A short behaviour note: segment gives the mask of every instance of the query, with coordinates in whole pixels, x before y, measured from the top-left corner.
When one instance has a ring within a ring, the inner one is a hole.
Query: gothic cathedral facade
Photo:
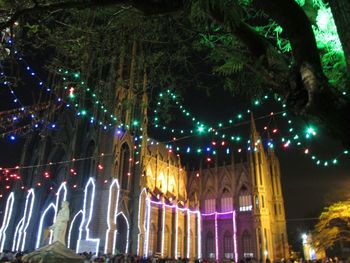
[[[70,219],[67,226],[66,245],[77,252],[90,251],[94,253],[127,253],[144,257],[204,259],[220,261],[239,260],[243,258],[254,258],[258,260],[277,260],[289,256],[279,162],[272,148],[265,151],[253,120],[251,130],[253,146],[247,162],[234,163],[190,171],[183,166],[179,157],[164,146],[147,136],[148,116],[147,75],[144,71],[133,78],[136,48],[134,43],[130,65],[129,82],[117,81],[117,87],[104,94],[115,94],[115,101],[106,96],[105,100],[120,118],[119,125],[106,129],[104,125],[92,124],[94,119],[77,118],[74,110],[63,106],[54,117],[57,129],[33,133],[25,142],[19,173],[22,179],[13,182],[10,191],[1,199],[0,208],[3,212],[0,218],[0,250],[25,251],[32,250],[53,242],[50,227],[54,222],[63,201],[69,201]],[[123,80],[127,66],[121,66],[116,77]],[[137,132],[133,122],[135,118],[139,120]],[[96,110],[95,117],[99,114]]]

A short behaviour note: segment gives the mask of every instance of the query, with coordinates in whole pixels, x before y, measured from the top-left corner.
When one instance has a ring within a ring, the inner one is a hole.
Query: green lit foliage
[[[340,90],[344,90],[346,84],[346,80],[343,75],[346,75],[346,65],[344,55],[330,8],[321,0],[295,0],[304,10],[310,19],[315,36],[318,48],[320,51],[322,65],[325,74],[329,80],[329,82]],[[257,31],[266,37],[276,41],[277,46],[282,53],[291,53],[291,46],[288,40],[284,36],[282,27],[270,19],[268,24],[255,27]]]

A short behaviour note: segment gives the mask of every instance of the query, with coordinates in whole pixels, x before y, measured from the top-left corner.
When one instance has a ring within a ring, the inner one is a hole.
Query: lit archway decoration
[[[67,247],[70,248],[71,242],[71,233],[76,220],[80,214],[82,217],[83,213],[83,210],[79,210],[73,218],[70,225],[68,233]]]
[[[34,190],[32,187],[28,192],[26,199],[23,216],[16,228],[15,234],[14,236],[13,251],[24,250],[25,246],[27,231],[32,215],[32,212],[35,200],[35,195]]]
[[[7,229],[12,216],[13,207],[14,203],[14,194],[15,193],[11,192],[7,199],[6,204],[6,206],[3,220],[2,225],[0,229],[0,252],[4,251],[3,250],[6,238],[6,231]]]
[[[80,243],[82,239],[83,231],[84,229],[85,233],[85,240],[88,241],[94,242],[96,245],[95,255],[97,256],[98,254],[100,239],[98,238],[92,239],[94,238],[90,238],[89,234],[90,230],[89,227],[93,213],[94,202],[95,194],[95,185],[94,178],[90,177],[85,187],[84,193],[83,214],[81,223],[79,229],[79,236],[77,241],[77,245],[76,252],[79,253],[80,249]],[[92,196],[87,201],[89,193]],[[87,212],[88,210],[88,216],[87,214],[86,216]],[[88,204],[86,203],[89,202]]]
[[[116,216],[116,220],[118,216],[122,216],[124,219],[127,225],[126,241],[125,255],[126,254],[128,253],[129,241],[129,234],[130,226],[128,221],[127,218],[123,212],[119,212]]]
[[[118,181],[114,179],[111,184],[109,190],[109,196],[107,214],[107,224],[108,228],[106,231],[105,246],[104,253],[108,254],[108,249],[109,243],[108,245],[109,239],[109,235],[113,225],[114,225],[112,254],[115,254],[116,236],[116,216],[115,216],[118,212],[119,195],[120,191],[120,187]],[[116,202],[114,207],[111,207],[112,205],[114,189],[116,188]],[[112,216],[113,220],[110,220]]]
[[[43,227],[44,220],[46,215],[50,209],[54,209],[54,214],[53,223],[57,222],[56,221],[57,214],[60,207],[60,201],[67,201],[66,200],[67,193],[66,182],[63,182],[60,186],[57,191],[56,201],[55,204],[51,203],[47,206],[40,218],[39,226],[36,243],[35,248],[39,248],[41,242]],[[53,243],[52,242],[53,236],[53,232],[50,228],[50,233],[49,244]],[[63,191],[63,199],[61,200],[62,193]]]

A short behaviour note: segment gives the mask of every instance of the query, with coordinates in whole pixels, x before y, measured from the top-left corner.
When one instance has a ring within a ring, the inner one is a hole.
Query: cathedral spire
[[[268,155],[272,157],[275,157],[274,146],[272,142],[272,140],[269,132],[267,129],[267,133],[268,145],[267,147]]]
[[[252,112],[251,115],[251,135],[253,148],[256,143],[259,137],[259,133],[257,132],[254,116]]]

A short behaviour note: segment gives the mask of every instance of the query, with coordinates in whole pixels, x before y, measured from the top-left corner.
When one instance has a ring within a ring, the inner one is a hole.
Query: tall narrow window
[[[243,257],[246,258],[253,258],[254,256],[253,249],[252,240],[251,236],[247,230],[246,229],[243,233],[242,238],[242,243]]]
[[[206,238],[206,254],[208,258],[215,258],[214,242],[214,238],[212,233],[210,232],[208,232]]]
[[[223,240],[224,248],[224,258],[227,259],[233,259],[233,254],[232,235],[229,231],[226,231],[224,234]]]
[[[233,207],[233,199],[231,194],[228,189],[224,188],[221,200],[221,212],[225,212],[232,211]]]
[[[154,224],[152,224],[150,229],[149,238],[149,243],[148,241],[149,247],[149,255],[153,255],[156,251],[157,243],[156,236],[157,232],[156,234],[156,229]]]
[[[244,186],[243,185],[239,193],[239,211],[243,212],[246,211],[251,211],[252,209],[252,201],[251,196],[246,187]]]
[[[130,172],[130,159],[131,155],[130,153],[130,149],[127,143],[123,143],[122,147],[121,145],[120,155],[120,159],[119,163],[120,167],[119,172],[121,180],[121,188],[128,191]]]
[[[205,213],[214,213],[216,210],[216,203],[214,195],[210,192],[208,192],[206,196],[206,198],[204,202],[204,209]]]

